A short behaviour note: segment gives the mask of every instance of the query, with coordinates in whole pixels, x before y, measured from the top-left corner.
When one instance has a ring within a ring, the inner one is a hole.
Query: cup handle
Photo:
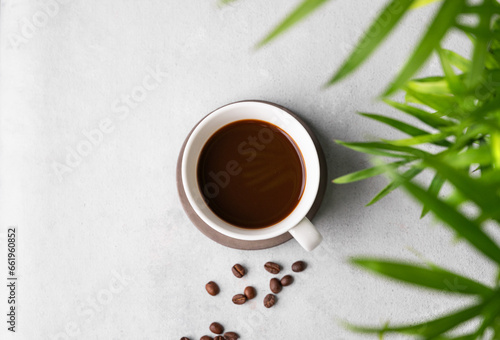
[[[308,219],[309,218],[305,218],[300,222],[296,226],[289,230],[290,234],[294,237],[301,246],[308,251],[310,251],[317,247],[322,241],[322,236],[316,228]]]

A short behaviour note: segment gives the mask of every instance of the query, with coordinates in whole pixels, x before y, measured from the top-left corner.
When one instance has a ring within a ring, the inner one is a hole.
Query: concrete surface
[[[6,251],[5,235],[8,225],[18,227],[18,322],[15,336],[7,332],[4,320],[0,332],[6,339],[178,339],[184,335],[199,340],[214,320],[241,334],[241,339],[361,339],[338,324],[342,320],[367,324],[423,320],[464,304],[466,300],[397,284],[358,270],[346,262],[351,255],[371,255],[419,261],[412,249],[433,261],[490,284],[494,278],[494,267],[464,244],[454,243],[452,234],[428,218],[419,221],[420,208],[402,192],[395,192],[374,206],[363,207],[387,182],[383,177],[350,185],[329,185],[323,205],[314,222],[325,236],[323,245],[313,253],[305,253],[295,241],[264,251],[238,251],[215,244],[194,228],[182,210],[177,197],[174,174],[178,151],[187,133],[202,116],[225,103],[245,99],[271,100],[297,112],[319,136],[328,158],[330,179],[369,165],[367,157],[335,145],[334,140],[365,140],[376,137],[395,138],[400,134],[354,114],[359,110],[398,115],[374,100],[402,64],[421,31],[421,25],[431,18],[432,8],[415,11],[367,64],[340,85],[321,91],[321,87],[340,63],[385,1],[335,0],[271,45],[255,52],[253,45],[299,1],[241,0],[219,9],[215,0],[179,1],[59,0],[55,1],[15,0],[2,1],[1,28],[1,212],[2,254]],[[261,306],[271,277],[261,266],[271,259],[288,267],[299,258],[308,262],[308,271],[296,276],[296,282],[279,294],[279,303],[269,311]],[[230,299],[249,283],[258,289],[257,299],[240,307],[232,304]],[[250,273],[241,280],[232,277],[231,266],[238,262],[246,266]],[[221,295],[211,298],[203,288],[210,279],[220,283]],[[451,38],[448,45],[466,53],[468,46]],[[7,314],[6,288],[1,290],[1,315]],[[434,59],[423,72],[436,72],[440,69]]]

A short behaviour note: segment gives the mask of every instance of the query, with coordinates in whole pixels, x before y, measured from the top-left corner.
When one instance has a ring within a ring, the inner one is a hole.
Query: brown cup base
[[[270,239],[254,241],[241,240],[229,237],[213,229],[208,225],[195,213],[188,200],[185,193],[181,175],[181,169],[182,159],[186,143],[198,123],[188,135],[181,148],[177,163],[176,176],[177,187],[180,200],[184,210],[194,225],[206,236],[218,243],[231,248],[246,250],[257,250],[275,247],[293,238],[288,232],[279,236]],[[285,111],[303,125],[311,137],[317,150],[320,164],[320,182],[318,192],[311,208],[306,216],[311,221],[320,207],[326,189],[327,179],[327,168],[325,156],[318,140],[309,127],[298,117],[288,109],[276,104],[269,102],[257,100],[248,100],[246,101],[261,102],[275,106]]]

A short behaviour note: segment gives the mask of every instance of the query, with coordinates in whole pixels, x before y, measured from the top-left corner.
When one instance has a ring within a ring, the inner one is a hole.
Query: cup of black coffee
[[[203,119],[193,131],[186,143],[183,156],[181,169],[182,179],[187,198],[194,211],[208,226],[225,235],[237,239],[253,241],[269,239],[288,232],[308,251],[313,249],[321,242],[322,237],[310,221],[305,217],[316,199],[320,181],[320,162],[315,145],[309,134],[302,124],[282,108],[265,102],[255,101],[242,101],[221,107]]]

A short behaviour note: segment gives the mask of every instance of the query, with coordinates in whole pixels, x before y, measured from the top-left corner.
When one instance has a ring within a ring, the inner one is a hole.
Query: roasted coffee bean
[[[206,335],[204,336],[203,336],[199,339],[202,340],[215,340],[211,337]]]
[[[270,280],[270,288],[273,293],[277,294],[282,290],[282,286],[280,282],[277,278],[274,278]]]
[[[282,286],[288,286],[292,284],[294,280],[292,276],[291,275],[288,275],[284,276],[281,280],[281,282],[280,280]]]
[[[293,263],[292,267],[292,271],[297,272],[301,272],[306,269],[307,266],[305,262],[301,261],[296,261],[298,262]]]
[[[208,293],[213,296],[217,295],[220,291],[219,287],[216,282],[211,281],[207,283],[205,287]]]
[[[235,340],[239,339],[239,335],[237,333],[233,332],[226,332],[224,335],[225,340]]]
[[[246,287],[244,291],[244,295],[246,296],[248,300],[253,299],[256,295],[256,291],[254,287],[249,286],[247,287]]]
[[[214,322],[213,322],[210,326],[209,328],[212,333],[217,334],[222,334],[224,332],[224,328],[220,323]]]
[[[186,337],[183,337],[179,340],[190,340],[190,339]]]
[[[264,299],[264,305],[266,308],[270,308],[275,305],[276,301],[276,299],[275,295],[271,294],[268,294]]]
[[[277,274],[279,273],[281,269],[280,265],[277,264],[272,262],[267,262],[264,266],[267,271],[273,274]]]
[[[238,295],[233,296],[232,300],[234,304],[236,304],[240,305],[245,303],[247,299],[245,295],[241,294],[236,294]]]
[[[225,340],[224,336],[218,335],[220,336],[217,336],[213,339],[216,340]]]
[[[239,264],[236,264],[232,267],[232,271],[234,275],[238,278],[240,278],[244,276],[246,272],[244,267]]]

